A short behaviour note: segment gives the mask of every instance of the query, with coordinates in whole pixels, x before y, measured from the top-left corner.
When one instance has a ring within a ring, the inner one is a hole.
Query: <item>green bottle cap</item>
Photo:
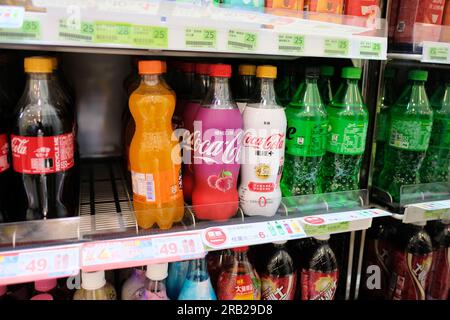
[[[384,78],[387,79],[391,79],[395,77],[396,71],[395,69],[391,68],[390,69],[389,67],[385,69]]]
[[[410,80],[419,81],[426,81],[428,77],[428,72],[423,70],[411,70],[408,75],[408,79]]]
[[[361,77],[362,72],[361,68],[351,67],[344,67],[343,69],[342,67],[341,77],[345,79],[358,79],[358,81]]]
[[[320,76],[330,77],[334,75],[335,70],[333,66],[325,65],[324,65],[320,67]]]

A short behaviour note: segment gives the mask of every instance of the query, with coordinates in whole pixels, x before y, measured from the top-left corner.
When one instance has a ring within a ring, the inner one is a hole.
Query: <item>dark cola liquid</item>
[[[61,97],[52,85],[49,74],[30,74],[22,97],[15,111],[11,141],[11,147],[13,151],[13,156],[24,152],[28,137],[52,137],[64,135],[65,139],[70,139],[74,134],[74,119],[66,100]],[[37,173],[29,174],[21,172],[14,162],[14,187],[16,194],[15,201],[14,220],[33,220],[47,218],[59,218],[75,216],[76,188],[73,165],[67,169],[52,173]],[[42,167],[46,169],[52,169],[56,164],[53,158],[45,158],[45,147],[41,147],[44,151],[43,160],[42,155],[38,160],[42,162]],[[28,155],[35,156],[36,152],[27,148]],[[65,157],[70,158],[70,150],[65,152]],[[67,161],[75,161],[72,148],[72,159]],[[14,140],[14,135],[21,138]],[[73,147],[76,142],[72,141]]]

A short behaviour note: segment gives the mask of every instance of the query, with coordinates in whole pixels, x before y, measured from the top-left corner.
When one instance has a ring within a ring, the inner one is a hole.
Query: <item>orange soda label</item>
[[[173,170],[169,170],[160,172],[148,173],[141,173],[132,171],[133,197],[133,201],[144,203],[166,203],[175,201],[182,197],[182,191],[180,170],[180,166],[174,166]]]

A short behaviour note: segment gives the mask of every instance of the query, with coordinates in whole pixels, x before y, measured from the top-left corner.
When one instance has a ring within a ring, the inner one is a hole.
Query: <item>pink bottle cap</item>
[[[39,294],[35,296],[30,299],[31,300],[54,300],[52,296],[49,294]]]
[[[7,291],[7,287],[5,286],[0,286],[0,296],[1,296],[5,295]]]
[[[53,289],[57,286],[57,280],[55,279],[47,279],[45,280],[40,280],[35,282],[35,287],[36,291],[43,292],[47,292]]]

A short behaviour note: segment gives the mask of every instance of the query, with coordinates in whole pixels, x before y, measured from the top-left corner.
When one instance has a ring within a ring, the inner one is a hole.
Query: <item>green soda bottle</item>
[[[382,94],[377,117],[376,127],[376,148],[374,168],[373,175],[373,184],[378,185],[379,176],[383,168],[384,164],[384,155],[386,146],[386,142],[388,133],[388,114],[390,109],[395,102],[395,96],[394,91],[393,80],[395,76],[395,69],[390,68],[386,68],[384,75],[384,81],[382,87]]]
[[[275,82],[275,90],[278,101],[280,105],[284,106],[288,105],[293,98],[294,93],[296,90],[296,80],[295,67],[292,63],[288,63],[280,68],[280,76]]]
[[[330,103],[333,97],[333,93],[331,83],[331,79],[334,75],[335,70],[333,66],[325,65],[320,67],[320,78],[318,82],[319,90],[325,105],[326,107]]]
[[[428,71],[417,70],[413,70],[409,72],[408,78],[410,82],[389,112],[389,124],[387,146],[385,153],[384,167],[380,175],[379,187],[390,194],[394,202],[400,202],[400,190],[402,186],[416,184],[419,182],[419,171],[428,147],[432,128],[433,112],[430,106],[426,92],[425,85],[428,75]]]
[[[343,67],[341,75],[343,80],[333,99],[327,108],[329,122],[327,144],[327,151],[322,162],[321,175],[321,181],[324,192],[334,192],[354,190],[359,190],[359,174],[363,155],[365,148],[366,139],[368,124],[368,112],[365,105],[358,85],[358,81],[361,77],[361,69],[353,67]]]
[[[441,182],[445,182],[449,181],[450,151],[450,75],[446,75],[445,83],[438,88],[432,96],[430,100],[431,107],[433,111],[433,122],[430,141],[426,156],[420,170],[420,179],[422,183]]]
[[[319,68],[306,68],[306,80],[299,87],[297,91],[294,95],[295,99],[287,106],[286,113],[287,120],[286,147],[286,156],[283,175],[280,186],[284,196],[292,196],[319,193],[323,192],[318,178],[322,158],[325,153],[328,122],[325,108],[320,95],[317,83],[319,75]]]

